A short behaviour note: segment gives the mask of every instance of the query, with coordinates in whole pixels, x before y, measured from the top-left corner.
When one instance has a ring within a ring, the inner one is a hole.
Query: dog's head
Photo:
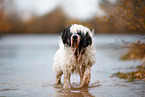
[[[73,24],[74,25],[67,26],[62,33],[62,40],[65,46],[75,48],[79,48],[80,51],[82,49],[80,48],[85,48],[89,46],[90,45],[92,45],[92,32],[89,30],[90,29],[81,25]]]

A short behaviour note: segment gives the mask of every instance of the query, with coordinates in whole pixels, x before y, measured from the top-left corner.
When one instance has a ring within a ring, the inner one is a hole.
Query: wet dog
[[[93,32],[90,31],[89,28],[85,27],[81,25],[76,24],[72,24],[74,25],[67,26],[62,33],[61,38],[60,45],[59,43],[59,48],[56,53],[54,57],[53,69],[56,75],[56,84],[61,84],[61,77],[63,73],[64,75],[64,88],[70,88],[71,86],[70,81],[70,77],[72,73],[74,73],[79,74],[80,78],[80,84],[78,87],[78,88],[87,87],[90,81],[91,75],[91,68],[93,64],[95,64],[96,59],[95,54],[95,47],[93,43]]]

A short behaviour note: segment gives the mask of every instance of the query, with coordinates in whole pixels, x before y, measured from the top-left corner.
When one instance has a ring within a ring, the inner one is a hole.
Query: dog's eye
[[[87,35],[90,33],[87,31],[86,34]]]
[[[72,34],[72,33],[70,33],[69,35],[71,38]]]
[[[77,31],[77,34],[81,36],[81,31]]]

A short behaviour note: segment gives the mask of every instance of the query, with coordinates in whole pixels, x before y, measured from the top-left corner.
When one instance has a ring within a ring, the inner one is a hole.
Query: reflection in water
[[[57,97],[96,97],[90,93],[89,92],[88,88],[76,89],[60,89],[62,88],[56,90],[57,93],[56,93],[52,96]]]
[[[57,94],[56,92],[53,96],[56,97],[96,97],[94,95],[89,92],[89,89],[100,86],[99,81],[92,83],[89,84],[88,88],[83,88],[79,89],[75,88],[80,84],[78,83],[72,83],[73,88],[69,89],[65,89],[63,88],[63,84],[59,85],[54,85],[54,86],[56,89]]]

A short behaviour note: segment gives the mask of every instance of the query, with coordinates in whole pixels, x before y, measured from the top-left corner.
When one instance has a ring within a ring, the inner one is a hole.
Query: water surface
[[[124,61],[120,60],[121,53],[122,54],[128,50],[124,48],[118,49],[122,44],[123,46],[122,40],[130,41],[134,41],[142,38],[141,36],[137,35],[94,35],[94,43],[96,47],[96,64],[92,68],[92,75],[90,84],[88,88],[80,89],[74,89],[66,90],[60,87],[55,88],[54,84],[55,80],[55,75],[52,70],[53,58],[55,53],[58,48],[58,39],[59,39],[58,35],[12,35],[12,36],[8,35],[0,38],[0,97],[46,97],[50,96],[57,97],[69,97],[67,96],[74,97],[141,97],[145,96],[145,83],[141,81],[131,82],[127,82],[124,80],[115,77],[111,78],[110,76],[114,73],[119,72],[127,72],[135,70],[137,65],[141,65],[141,62],[137,61]],[[73,86],[78,85],[79,79],[78,75],[71,75],[71,82]]]

